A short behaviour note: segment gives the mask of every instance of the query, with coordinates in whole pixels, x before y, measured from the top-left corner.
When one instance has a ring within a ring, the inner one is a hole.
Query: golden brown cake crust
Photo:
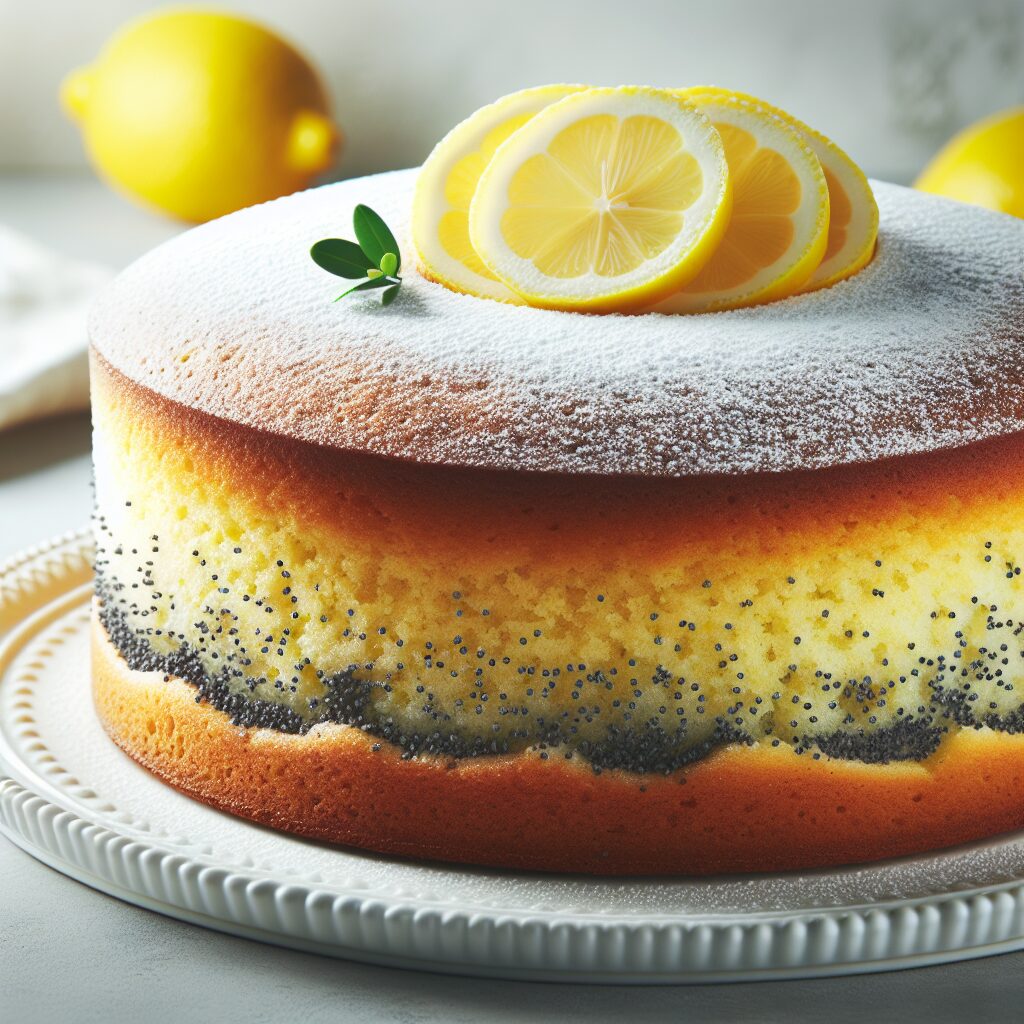
[[[883,533],[901,511],[918,517],[941,510],[944,529],[973,521],[996,503],[1019,501],[1019,481],[1024,479],[1024,431],[958,448],[815,471],[680,479],[519,472],[420,464],[320,446],[256,430],[187,407],[129,379],[95,350],[91,351],[93,392],[149,428],[160,439],[153,456],[163,459],[185,445],[193,462],[208,469],[241,501],[267,515],[279,517],[285,507],[303,529],[324,526],[355,544],[370,536],[384,536],[401,550],[437,560],[480,560],[495,563],[525,556],[569,567],[603,547],[614,549],[635,564],[660,566],[699,544],[711,549],[737,545],[737,536],[766,549],[777,547],[780,537],[810,529],[826,544],[841,543],[850,523],[876,523]]]
[[[107,732],[124,751],[168,784],[212,806],[268,826],[319,839],[387,854],[511,868],[606,874],[704,874],[788,870],[876,860],[954,845],[1024,827],[1024,736],[968,729],[947,737],[928,763],[875,765],[806,757],[764,745],[727,747],[670,777],[636,776],[610,770],[597,775],[581,761],[543,762],[534,753],[459,760],[424,757],[404,760],[399,750],[351,727],[327,724],[303,736],[234,727],[225,714],[195,700],[195,689],[180,680],[129,670],[96,620],[92,648],[92,677],[97,711]]]

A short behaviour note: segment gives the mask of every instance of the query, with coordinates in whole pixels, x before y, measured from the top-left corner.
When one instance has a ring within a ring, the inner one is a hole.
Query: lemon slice
[[[658,313],[690,313],[729,309],[777,300],[797,293],[807,284],[826,252],[829,222],[829,197],[827,181],[818,158],[798,133],[770,110],[748,97],[718,89],[701,88],[678,91],[707,114],[722,137],[733,183],[733,215],[723,241],[701,273],[685,289],[657,306]]]
[[[868,180],[856,163],[839,147],[825,136],[795,119],[786,117],[789,122],[800,131],[819,159],[827,182],[830,204],[829,233],[825,252],[820,264],[802,290],[811,291],[830,286],[862,269],[872,259],[877,238],[879,219],[878,207]]]
[[[823,258],[802,291],[806,292],[830,286],[862,269],[872,258],[876,244],[879,220],[878,207],[868,180],[857,164],[838,146],[827,137],[790,114],[759,99],[741,94],[734,94],[769,111],[795,129],[818,157],[827,182],[830,205],[828,240]],[[701,94],[728,94],[726,90],[702,87]]]
[[[640,308],[674,292],[699,273],[725,232],[731,200],[728,169],[721,141],[705,115],[671,92],[639,87],[589,89],[569,96],[539,112],[500,146],[480,178],[470,209],[471,244],[491,272],[532,305],[561,309],[608,311]]]
[[[570,94],[586,87],[575,85],[551,85],[518,91],[480,109],[456,126],[437,144],[420,171],[415,188],[412,217],[412,235],[423,274],[454,290],[504,301],[522,303],[521,299],[491,273],[477,255],[470,242],[468,227],[468,210],[480,176],[498,146],[539,111]]]

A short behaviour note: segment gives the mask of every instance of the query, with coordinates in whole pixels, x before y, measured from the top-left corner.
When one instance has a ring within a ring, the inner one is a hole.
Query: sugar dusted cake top
[[[692,316],[575,314],[508,305],[453,293],[413,272],[414,255],[406,243],[414,170],[340,182],[240,212],[185,233],[132,264],[105,292],[93,311],[89,332],[95,350],[125,376],[176,402],[234,422],[332,447],[428,462],[519,470],[676,476],[812,469],[942,449],[1024,429],[1024,222],[883,183],[873,183],[881,214],[877,256],[861,274],[826,290],[755,308]],[[333,303],[338,286],[307,258],[311,242],[346,231],[356,203],[370,204],[396,229],[408,269],[398,301],[384,308],[372,294]]]

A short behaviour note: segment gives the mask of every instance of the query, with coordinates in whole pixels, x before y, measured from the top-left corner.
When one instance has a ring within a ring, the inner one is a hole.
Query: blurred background
[[[771,0],[717,0],[713,4],[680,0],[517,0],[511,4],[444,0],[371,4],[361,0],[228,0],[215,6],[256,18],[294,42],[320,70],[347,140],[332,174],[346,176],[418,164],[445,130],[482,104],[523,86],[561,81],[671,85],[714,83],[763,96],[835,138],[871,175],[907,183],[955,130],[993,111],[1020,103],[1024,94],[1024,4],[1019,0]],[[0,0],[0,171],[70,172],[86,168],[80,136],[56,103],[58,83],[68,71],[93,59],[113,32],[130,18],[168,5],[137,0]]]

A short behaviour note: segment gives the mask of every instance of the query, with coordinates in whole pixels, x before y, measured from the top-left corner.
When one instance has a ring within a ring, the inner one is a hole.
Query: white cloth
[[[87,363],[86,314],[95,291],[113,275],[107,268],[67,259],[0,225],[0,428],[51,414],[88,408],[89,401]]]

